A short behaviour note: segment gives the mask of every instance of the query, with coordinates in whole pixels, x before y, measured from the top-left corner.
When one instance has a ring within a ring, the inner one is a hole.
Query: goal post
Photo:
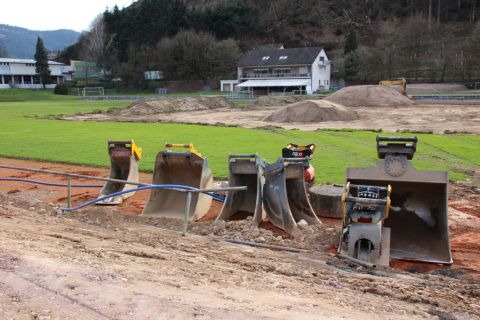
[[[87,96],[104,96],[104,87],[84,87],[82,90],[82,94],[84,97]]]

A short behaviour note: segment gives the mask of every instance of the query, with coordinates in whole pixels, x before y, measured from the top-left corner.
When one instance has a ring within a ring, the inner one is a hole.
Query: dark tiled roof
[[[312,64],[322,49],[321,47],[306,47],[302,48],[277,49],[261,50],[251,50],[243,55],[238,64],[239,67],[252,66],[271,66],[276,65],[280,66],[285,65],[291,65]],[[278,59],[282,56],[287,56],[287,58],[282,60]],[[266,61],[261,58],[269,56]]]

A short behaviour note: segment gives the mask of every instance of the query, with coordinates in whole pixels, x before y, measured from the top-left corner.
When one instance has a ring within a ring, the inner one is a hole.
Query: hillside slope
[[[32,58],[35,52],[35,46],[38,35],[42,38],[47,49],[47,50],[52,51],[61,50],[77,41],[80,35],[77,31],[63,29],[50,31],[29,30],[24,28],[0,24],[0,38],[4,44],[6,50],[10,58]]]

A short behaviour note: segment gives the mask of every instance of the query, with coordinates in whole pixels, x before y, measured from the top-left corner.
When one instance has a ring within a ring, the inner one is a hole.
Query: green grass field
[[[268,161],[274,161],[279,157],[282,147],[291,142],[299,144],[315,143],[317,147],[313,163],[317,171],[317,182],[343,182],[346,166],[362,167],[374,165],[376,161],[375,132],[363,131],[344,131],[324,130],[313,132],[304,132],[296,130],[270,129],[248,129],[233,127],[223,127],[171,124],[95,122],[81,122],[41,119],[44,115],[57,114],[72,114],[113,107],[127,106],[130,102],[84,102],[71,97],[55,96],[49,92],[13,90],[0,90],[0,155],[3,156],[104,166],[109,166],[106,141],[110,139],[134,139],[143,149],[144,156],[141,162],[141,170],[152,171],[156,153],[163,148],[164,142],[179,143],[194,143],[196,147],[209,161],[216,178],[228,177],[227,158],[228,153],[257,153]],[[480,136],[470,135],[443,135],[417,134],[420,140],[414,162],[417,168],[424,169],[449,170],[451,180],[466,180],[473,170],[480,170]]]

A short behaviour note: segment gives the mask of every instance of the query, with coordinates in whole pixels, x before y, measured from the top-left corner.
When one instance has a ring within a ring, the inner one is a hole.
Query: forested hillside
[[[83,36],[77,45],[64,52],[63,59],[81,56],[87,56],[132,82],[140,81],[142,70],[163,70],[169,79],[212,79],[233,76],[238,57],[248,49],[283,45],[287,47],[308,46],[323,46],[333,60],[334,77],[356,82],[374,82],[380,79],[404,76],[413,81],[471,81],[480,78],[480,39],[479,14],[480,0],[301,0],[297,1],[277,0],[210,1],[206,0],[140,0],[125,9],[107,10],[94,26],[100,27],[103,47],[92,51],[94,39],[99,37],[95,29]]]
[[[35,45],[38,37],[40,36],[44,41],[46,48],[50,51],[54,51],[61,50],[77,41],[79,36],[78,32],[71,30],[36,31],[23,28],[0,24],[0,56],[7,56],[14,58],[33,58],[35,51]]]

